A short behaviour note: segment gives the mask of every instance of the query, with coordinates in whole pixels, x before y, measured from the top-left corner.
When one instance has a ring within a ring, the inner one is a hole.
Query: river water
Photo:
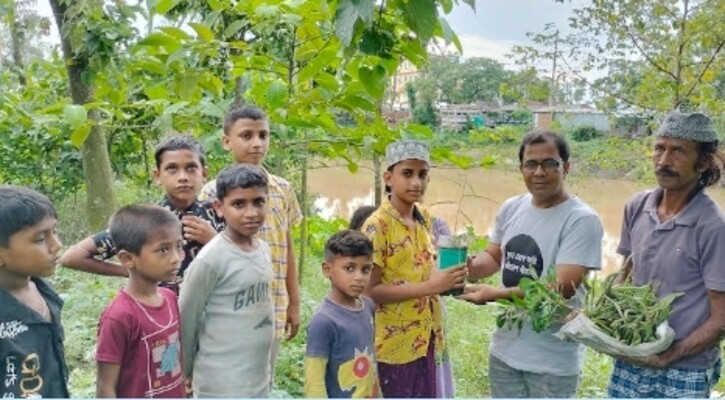
[[[453,168],[433,168],[425,201],[431,212],[447,221],[453,230],[460,230],[469,225],[473,225],[479,234],[486,234],[492,229],[496,214],[503,201],[526,190],[520,173],[497,170],[470,169],[466,171]],[[621,225],[623,208],[629,198],[637,192],[649,188],[644,184],[630,181],[589,178],[580,178],[571,174],[566,178],[569,191],[584,200],[600,214],[605,230],[603,245],[603,273],[617,271],[621,258],[616,252]],[[347,219],[356,208],[362,205],[374,203],[374,175],[372,169],[363,166],[353,175],[345,166],[318,167],[309,171],[308,181],[311,194],[318,196],[315,205],[324,217],[338,216]],[[725,207],[725,189],[713,189],[708,192],[721,207]]]

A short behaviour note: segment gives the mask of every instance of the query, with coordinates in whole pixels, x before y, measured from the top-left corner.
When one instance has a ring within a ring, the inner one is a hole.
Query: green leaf
[[[87,111],[83,106],[75,104],[69,104],[64,107],[63,111],[65,122],[69,124],[72,129],[76,129],[86,122],[87,118]]]
[[[306,120],[302,119],[294,118],[290,118],[285,121],[285,124],[290,127],[307,128],[315,128],[318,126],[314,124],[313,124]]]
[[[451,0],[440,0],[440,4],[442,9],[444,12],[444,13],[448,14],[452,11],[453,7],[453,1]]]
[[[145,58],[137,63],[138,67],[146,71],[161,75],[165,75],[167,71],[166,65],[155,58]]]
[[[220,95],[224,87],[224,85],[220,78],[215,75],[211,73],[204,73],[200,78],[199,82],[202,87],[212,93],[217,95]]]
[[[171,10],[174,7],[181,1],[179,0],[159,0],[155,5],[154,9],[156,13],[160,14],[164,14]]]
[[[219,106],[210,101],[206,100],[201,103],[201,112],[206,115],[217,118],[223,119],[225,114],[224,110]]]
[[[189,24],[201,39],[208,42],[214,40],[214,35],[211,29],[207,26],[201,23],[191,23]]]
[[[427,138],[431,138],[434,134],[430,127],[424,125],[411,123],[405,126],[405,130],[412,132],[420,136]]]
[[[200,79],[200,75],[193,73],[189,73],[180,77],[181,81],[179,87],[179,96],[184,99],[189,99],[193,93],[199,83]]]
[[[186,101],[180,101],[165,108],[163,112],[163,114],[170,115],[175,113],[186,107],[189,103]]]
[[[173,118],[171,114],[164,113],[156,118],[152,124],[160,131],[164,132],[169,130],[173,128]]]
[[[358,69],[358,76],[365,90],[375,98],[381,98],[384,93],[386,82],[386,75],[384,67],[378,65],[374,68],[367,66],[363,66]]]
[[[355,162],[351,161],[349,161],[347,165],[349,172],[354,174],[358,171],[359,167]]]
[[[236,34],[244,27],[248,24],[248,20],[243,18],[241,18],[234,21],[230,24],[228,25],[223,34],[225,38],[229,38],[235,35]]]
[[[297,77],[299,81],[304,81],[310,79],[315,79],[315,75],[316,75],[325,68],[332,64],[336,59],[338,57],[336,49],[332,48],[325,48],[315,57],[310,61],[298,72]]]
[[[438,23],[436,4],[435,0],[416,0],[402,3],[403,16],[406,23],[424,42],[430,39]]]
[[[287,100],[288,90],[287,85],[280,80],[276,80],[268,87],[267,92],[267,98],[269,103],[272,108],[279,108],[284,106]]]
[[[315,76],[314,81],[321,87],[328,90],[333,91],[337,91],[340,84],[335,76],[324,71],[319,73]]]
[[[213,11],[220,11],[224,9],[224,4],[219,0],[206,0]]]
[[[469,5],[474,12],[476,11],[476,0],[462,0],[465,4]]]
[[[58,114],[62,111],[63,111],[66,105],[67,104],[60,103],[60,102],[53,105],[44,108],[40,110],[39,109],[39,113],[44,114]],[[15,113],[16,112],[21,110],[20,109],[14,108]]]
[[[80,148],[83,144],[89,135],[91,130],[91,125],[84,122],[83,124],[75,128],[71,134],[70,139],[71,142],[75,147]]]
[[[342,102],[341,107],[349,106],[351,108],[355,108],[360,109],[366,111],[376,111],[376,105],[371,101],[364,97],[356,95],[350,95],[345,97]]]
[[[358,20],[360,20],[364,26],[369,26],[372,22],[374,10],[374,2],[370,0],[342,0],[338,5],[334,23],[335,33],[342,44],[346,47],[350,46]]]
[[[138,46],[161,47],[165,48],[167,52],[172,53],[179,49],[181,45],[177,39],[171,36],[161,32],[155,32],[150,34],[141,40],[137,44]]]
[[[265,18],[275,17],[279,12],[279,6],[275,5],[273,5],[263,4],[254,9],[255,15],[259,16],[260,17],[267,17]]]
[[[419,40],[413,39],[408,40],[404,41],[400,44],[400,50],[407,59],[417,66],[421,66],[425,61],[427,57],[427,52]]]
[[[455,33],[450,26],[446,19],[440,18],[439,20],[445,42],[447,44],[453,43],[457,49],[459,53],[462,53],[462,46],[459,39]]]
[[[158,29],[169,35],[182,40],[187,40],[189,39],[189,35],[181,29],[180,28],[172,27],[162,27]]]
[[[165,99],[168,97],[168,93],[166,89],[165,84],[161,83],[156,85],[150,86],[145,86],[143,90],[145,94],[149,97],[149,99],[155,100],[160,99]]]

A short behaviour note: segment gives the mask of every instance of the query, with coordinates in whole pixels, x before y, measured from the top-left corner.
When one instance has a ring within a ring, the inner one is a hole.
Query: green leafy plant
[[[648,285],[637,286],[627,283],[616,285],[614,283],[619,274],[611,274],[604,281],[601,288],[601,292],[597,297],[594,287],[590,285],[584,312],[587,317],[593,321],[598,328],[612,337],[628,345],[633,345],[650,342],[656,339],[656,328],[667,319],[671,312],[671,303],[683,293],[673,293],[658,299],[655,287]]]
[[[583,142],[588,141],[600,136],[599,132],[597,130],[594,126],[588,125],[584,125],[586,126],[581,126],[577,127],[572,130],[571,135],[572,139],[577,142]]]
[[[513,294],[510,300],[506,299],[500,299],[496,302],[504,306],[503,311],[497,316],[496,321],[498,327],[516,328],[520,331],[526,321],[530,321],[532,328],[535,332],[541,332],[547,330],[556,322],[563,322],[565,318],[572,310],[559,290],[559,285],[557,281],[554,267],[552,266],[544,278],[540,279],[533,268],[529,268],[532,278],[522,278],[519,283],[519,287],[525,293],[523,298]]]

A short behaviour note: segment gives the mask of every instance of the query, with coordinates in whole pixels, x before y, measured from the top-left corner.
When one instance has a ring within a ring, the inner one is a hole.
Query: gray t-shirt
[[[672,304],[672,313],[668,321],[675,332],[675,344],[688,336],[703,324],[710,317],[710,304],[707,291],[725,292],[725,213],[715,202],[702,191],[695,195],[683,210],[670,220],[661,224],[657,212],[657,204],[662,195],[662,188],[653,191],[641,192],[631,199],[625,208],[620,244],[617,251],[624,256],[633,254],[633,282],[639,285],[649,283],[659,285],[658,296],[662,297],[675,292],[684,293]],[[712,367],[720,356],[719,346],[715,344],[710,348],[672,364],[672,368],[696,368],[700,369]]]
[[[601,268],[601,244],[603,230],[599,217],[593,209],[574,196],[558,205],[546,209],[534,207],[530,193],[508,199],[500,209],[490,241],[501,246],[502,255],[501,266],[502,284],[506,287],[517,286],[521,278],[530,276],[529,267],[533,266],[539,276],[545,276],[551,266],[564,264],[579,265],[594,270]],[[570,376],[579,374],[583,360],[584,346],[560,340],[552,335],[562,326],[557,323],[547,331],[536,333],[527,322],[519,334],[517,329],[500,328],[494,333],[490,348],[491,354],[513,368],[524,371],[562,376]],[[572,306],[581,306],[585,289],[580,286],[577,294],[569,300]]]
[[[203,247],[188,269],[180,291],[181,335],[185,377],[193,374],[193,387],[195,396],[203,398],[214,397],[267,397],[269,385],[269,357],[274,334],[274,316],[270,287],[273,276],[268,245],[259,239],[256,250],[245,252],[234,244],[223,234],[219,234]]]

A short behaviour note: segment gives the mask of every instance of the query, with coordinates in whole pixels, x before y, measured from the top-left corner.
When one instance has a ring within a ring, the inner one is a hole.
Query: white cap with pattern
[[[402,161],[412,159],[420,160],[430,164],[429,147],[428,145],[422,142],[411,140],[404,140],[391,143],[386,147],[386,157],[385,168],[388,169],[392,166]]]

